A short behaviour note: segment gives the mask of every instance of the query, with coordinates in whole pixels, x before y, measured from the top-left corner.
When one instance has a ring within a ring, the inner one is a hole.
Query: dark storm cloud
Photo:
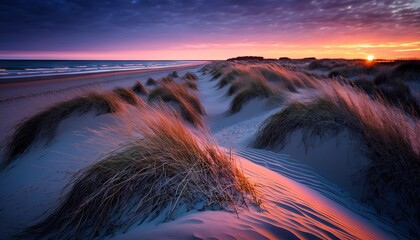
[[[0,25],[1,29],[0,50],[52,50],[76,48],[82,50],[95,46],[99,49],[111,48],[114,42],[130,44],[134,41],[145,44],[162,41],[168,38],[181,40],[192,38],[205,39],[219,37],[251,38],[256,35],[279,36],[285,33],[306,33],[321,28],[333,28],[342,29],[349,26],[353,29],[378,31],[393,29],[411,29],[410,31],[420,32],[420,10],[416,1],[404,0],[394,1],[390,0],[380,1],[353,0],[341,1],[336,0],[304,1],[277,1],[263,0],[253,1],[247,0],[213,1],[135,0],[120,1],[52,0],[14,0],[12,1],[2,1],[0,11]]]

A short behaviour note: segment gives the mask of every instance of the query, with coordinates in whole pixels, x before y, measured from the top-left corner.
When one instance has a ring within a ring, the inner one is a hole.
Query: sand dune
[[[338,179],[319,168],[323,164],[333,165],[333,161],[326,161],[316,164],[310,162],[311,158],[323,158],[314,151],[304,154],[305,149],[297,144],[291,144],[288,149],[265,150],[252,148],[251,144],[262,122],[285,107],[269,97],[254,99],[244,105],[237,114],[228,113],[233,96],[226,96],[226,88],[218,88],[211,75],[202,73],[199,66],[177,70],[180,77],[189,71],[200,77],[197,81],[198,90],[189,90],[198,97],[205,109],[204,126],[214,137],[217,143],[228,154],[232,153],[237,166],[242,169],[246,177],[257,186],[263,203],[261,208],[251,204],[236,214],[228,211],[191,209],[181,212],[168,222],[162,215],[149,222],[131,225],[126,229],[116,229],[112,234],[106,235],[106,239],[400,239],[409,238],[407,233],[386,215],[381,215],[369,204],[362,201],[358,193],[342,184],[341,179],[351,186],[351,179],[346,175]],[[137,112],[136,107],[123,102],[124,108],[121,112],[97,116],[92,113],[71,116],[60,123],[54,140],[46,145],[41,141],[37,141],[26,151],[11,162],[0,174],[0,235],[2,239],[8,239],[51,214],[70,189],[72,183],[84,169],[99,161],[104,154],[117,148],[123,138],[123,131],[109,132],[109,128],[128,130],[127,119],[142,122],[142,116]],[[156,86],[146,86],[147,78],[152,77],[157,80],[168,75],[168,70],[134,75],[121,73],[107,77],[100,81],[95,77],[83,77],[83,87],[69,80],[52,84],[40,84],[35,87],[15,86],[15,93],[2,89],[1,111],[7,116],[1,122],[1,140],[6,139],[14,124],[58,102],[73,98],[91,90],[109,91],[116,87],[133,87],[137,80],[150,90]],[[332,150],[332,154],[340,155],[342,150],[330,143],[318,141],[313,148],[326,147]],[[197,135],[203,130],[185,121],[185,128]],[[339,165],[332,166],[339,174],[352,173],[345,163],[341,169]],[[349,142],[343,141],[347,154],[356,154],[355,149],[348,148]],[[290,99],[298,97],[308,89],[295,93],[290,93]],[[166,106],[172,106],[175,112],[180,109],[169,100]],[[153,107],[155,103],[147,100],[147,96],[138,96]],[[186,80],[175,77],[173,81],[181,83]],[[342,135],[338,137],[333,139],[346,140]],[[294,155],[297,151],[303,155]]]

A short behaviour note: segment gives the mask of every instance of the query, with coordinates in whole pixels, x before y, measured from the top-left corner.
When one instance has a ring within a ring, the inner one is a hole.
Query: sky
[[[311,57],[324,58],[365,58],[369,55],[384,59],[407,58],[420,58],[420,0],[386,0],[382,1],[354,0],[255,0],[188,0],[182,1],[166,0],[3,0],[0,3],[0,59],[76,59],[171,60],[182,59],[189,60],[224,59],[237,56],[252,55],[270,58],[288,57],[295,58]]]

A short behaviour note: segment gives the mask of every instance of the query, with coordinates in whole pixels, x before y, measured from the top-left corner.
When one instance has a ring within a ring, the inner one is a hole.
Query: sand
[[[262,121],[279,110],[263,100],[256,100],[246,105],[238,114],[232,115],[226,114],[230,99],[224,95],[226,88],[216,89],[216,81],[210,81],[210,76],[202,75],[198,72],[199,66],[176,69],[181,77],[187,70],[196,73],[199,77],[198,86],[201,91],[197,93],[207,112],[206,123],[220,146],[237,154],[237,160],[247,177],[261,186],[264,203],[264,211],[251,206],[249,210],[243,210],[237,215],[223,211],[192,211],[181,214],[170,222],[153,221],[146,224],[131,226],[126,232],[118,231],[108,239],[388,239],[405,238],[405,235],[395,228],[391,220],[378,216],[375,211],[357,198],[357,188],[352,188],[349,179],[341,174],[339,179],[329,175],[321,167],[325,162],[321,164],[310,164],[311,154],[302,154],[299,146],[291,145],[285,152],[258,150],[249,147],[254,135]],[[13,162],[8,168],[0,173],[0,239],[8,239],[24,228],[42,219],[54,210],[60,199],[68,191],[65,187],[73,178],[75,173],[97,161],[105,149],[113,149],[117,143],[105,140],[92,143],[91,139],[102,139],[96,135],[105,126],[109,127],[122,125],[125,118],[141,117],[132,114],[128,105],[128,111],[122,113],[97,116],[90,114],[72,117],[61,123],[56,137],[50,145],[36,144],[26,153]],[[157,71],[100,75],[78,76],[74,79],[64,78],[57,81],[38,81],[0,86],[1,100],[0,109],[4,116],[0,124],[2,141],[6,138],[7,134],[15,123],[54,103],[70,98],[88,91],[100,89],[105,90],[119,86],[130,87],[138,80],[144,84],[148,77],[158,78],[165,76],[172,70],[166,69]],[[329,143],[324,143],[323,148],[332,148],[335,138]],[[344,166],[336,172],[349,174],[348,169]],[[324,157],[315,155],[320,153],[312,152],[315,160]],[[352,152],[345,154],[357,154]]]

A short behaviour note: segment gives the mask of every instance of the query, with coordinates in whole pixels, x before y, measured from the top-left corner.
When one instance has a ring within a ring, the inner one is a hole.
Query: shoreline
[[[115,81],[119,81],[124,78],[131,77],[137,77],[141,78],[153,74],[157,74],[165,72],[180,70],[187,70],[196,68],[208,62],[199,62],[201,63],[169,67],[121,71],[117,71],[96,73],[86,73],[67,75],[57,75],[44,77],[38,76],[40,77],[16,78],[14,83],[11,81],[0,83],[0,103],[8,102],[20,99],[44,94],[49,92],[42,91],[38,92],[15,94],[11,95],[5,93],[12,90],[21,89],[32,89],[44,86],[48,84],[57,85],[63,85],[54,90],[55,93],[60,92],[98,84],[107,83]],[[15,81],[18,79],[22,81]],[[4,95],[8,95],[10,96],[2,96]]]
[[[156,71],[169,70],[189,68],[205,64],[209,61],[203,61],[196,64],[188,64],[176,66],[162,67],[152,68],[146,69],[124,70],[120,70],[100,72],[78,72],[63,74],[47,75],[42,76],[18,77],[2,78],[0,82],[0,88],[7,87],[11,85],[15,85],[14,86],[22,84],[26,84],[30,82],[37,82],[37,83],[50,81],[57,80],[61,81],[66,79],[70,80],[74,78],[76,79],[82,77],[91,78],[105,76],[110,76],[123,74],[125,75],[141,73],[146,72],[152,72]]]

